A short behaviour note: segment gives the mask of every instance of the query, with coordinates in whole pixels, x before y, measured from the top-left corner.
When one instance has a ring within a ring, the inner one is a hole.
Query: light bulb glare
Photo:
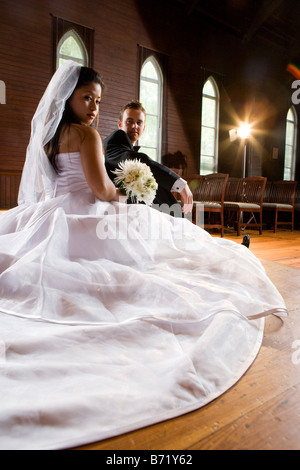
[[[242,139],[247,139],[250,135],[251,128],[250,127],[248,124],[242,124],[238,129],[238,136]]]

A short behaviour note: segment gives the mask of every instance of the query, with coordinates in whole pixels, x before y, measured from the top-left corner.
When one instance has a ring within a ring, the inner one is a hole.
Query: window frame
[[[286,117],[286,122],[285,145],[284,168],[283,180],[289,180],[294,181],[296,172],[296,161],[297,139],[298,123],[297,118],[297,114],[294,106],[291,106],[288,111]],[[292,145],[287,143],[287,129],[288,123],[292,124],[293,128],[293,140]],[[288,167],[286,163],[287,157],[287,148],[291,148],[291,167]],[[293,118],[291,121],[288,117],[291,111]]]
[[[214,78],[211,74],[205,81],[202,88],[201,109],[201,127],[200,150],[200,174],[204,175],[212,173],[216,173],[218,171],[219,147],[219,123],[220,103],[220,99],[219,88]],[[213,126],[203,125],[203,108],[204,98],[214,101],[215,105],[215,117],[214,121]],[[209,155],[202,154],[202,148],[204,129],[214,129],[214,140],[213,145],[214,147],[213,156]],[[212,161],[212,165],[209,170],[204,168],[203,157],[211,157]],[[215,96],[210,95],[205,93],[204,88],[209,81],[214,91]]]
[[[141,85],[143,81],[146,82],[156,84],[158,88],[158,99],[157,112],[156,114],[150,113],[146,109],[146,128],[139,144],[144,149],[146,154],[149,149],[156,151],[156,161],[161,163],[162,153],[162,133],[163,111],[163,76],[161,68],[158,62],[154,56],[150,55],[143,63],[140,70],[139,95],[139,99],[143,104],[143,99],[141,95]],[[142,141],[143,137],[147,132],[147,119],[152,116],[157,117],[156,136],[157,134],[156,146],[149,146],[143,145]],[[153,79],[145,76],[143,76],[143,68],[150,62],[154,68],[157,75],[157,79]]]
[[[52,15],[52,63],[53,73],[57,70],[57,66],[59,62],[58,57],[59,48],[60,48],[63,42],[62,40],[65,36],[65,41],[72,32],[77,41],[81,46],[85,53],[86,57],[86,61],[85,65],[89,67],[93,67],[94,55],[94,30],[85,26],[71,22],[62,18]]]
[[[156,60],[160,68],[163,80],[162,87],[162,116],[161,143],[161,160],[162,156],[168,153],[168,66],[169,56],[163,52],[152,49],[149,49],[144,46],[140,44],[137,44],[137,63],[138,65],[136,71],[136,96],[139,97],[140,95],[140,75],[141,69],[144,63],[148,57],[153,56]]]
[[[79,63],[79,64],[83,66],[87,66],[88,62],[88,54],[84,43],[78,33],[73,29],[69,29],[69,30],[65,32],[59,41],[57,45],[56,56],[56,68],[60,67],[59,66],[60,59],[68,60],[72,60]],[[65,54],[60,53],[60,51],[63,45],[70,37],[74,37],[73,38],[78,45],[82,53],[83,59],[81,60],[80,58],[71,56],[63,55]]]

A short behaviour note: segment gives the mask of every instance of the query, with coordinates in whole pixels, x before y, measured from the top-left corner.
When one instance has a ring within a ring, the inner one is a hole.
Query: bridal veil
[[[71,61],[67,61],[61,65],[53,76],[43,96],[40,101],[31,123],[31,135],[29,144],[27,150],[25,164],[23,170],[19,192],[18,201],[19,205],[24,204],[28,204],[54,197],[56,186],[55,177],[55,173],[44,150],[44,146],[54,135],[61,119],[65,106],[66,101],[71,95],[77,83],[81,67],[78,63]]]

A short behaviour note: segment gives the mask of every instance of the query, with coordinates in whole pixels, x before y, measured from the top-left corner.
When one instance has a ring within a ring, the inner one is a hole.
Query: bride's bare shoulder
[[[78,124],[73,124],[64,130],[61,135],[60,142],[60,152],[76,152],[80,151],[80,148],[83,142],[90,139],[100,139],[100,136],[97,130],[91,127]]]

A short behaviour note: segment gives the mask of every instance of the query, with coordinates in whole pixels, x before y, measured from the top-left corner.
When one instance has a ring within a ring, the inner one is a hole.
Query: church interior
[[[194,193],[194,208],[191,222],[196,223],[208,197],[200,194],[210,177],[226,175],[226,181],[220,195],[208,202],[222,208],[221,226],[219,222],[220,212],[204,214],[202,222],[213,236],[241,242],[245,233],[250,234],[250,249],[262,262],[269,276],[285,299],[290,314],[285,320],[270,316],[266,321],[263,343],[257,358],[243,377],[224,394],[204,407],[186,414],[100,441],[94,440],[79,448],[98,450],[300,450],[300,353],[299,286],[300,274],[300,4],[297,0],[49,0],[2,0],[0,7],[0,212],[17,206],[18,190],[30,134],[32,117],[45,88],[60,62],[69,57],[97,70],[104,79],[105,90],[101,103],[98,130],[103,139],[116,129],[121,105],[136,98],[148,105],[150,132],[140,144],[153,158],[178,172],[189,184]],[[255,179],[260,181],[251,202],[261,210],[256,213],[251,205],[249,216],[255,223],[238,223],[238,217],[247,217],[239,211],[243,201],[238,198]],[[278,203],[283,211],[278,211],[278,226],[275,225],[275,207]],[[156,102],[147,95],[153,87],[157,92]],[[248,135],[240,133],[247,126]]]

